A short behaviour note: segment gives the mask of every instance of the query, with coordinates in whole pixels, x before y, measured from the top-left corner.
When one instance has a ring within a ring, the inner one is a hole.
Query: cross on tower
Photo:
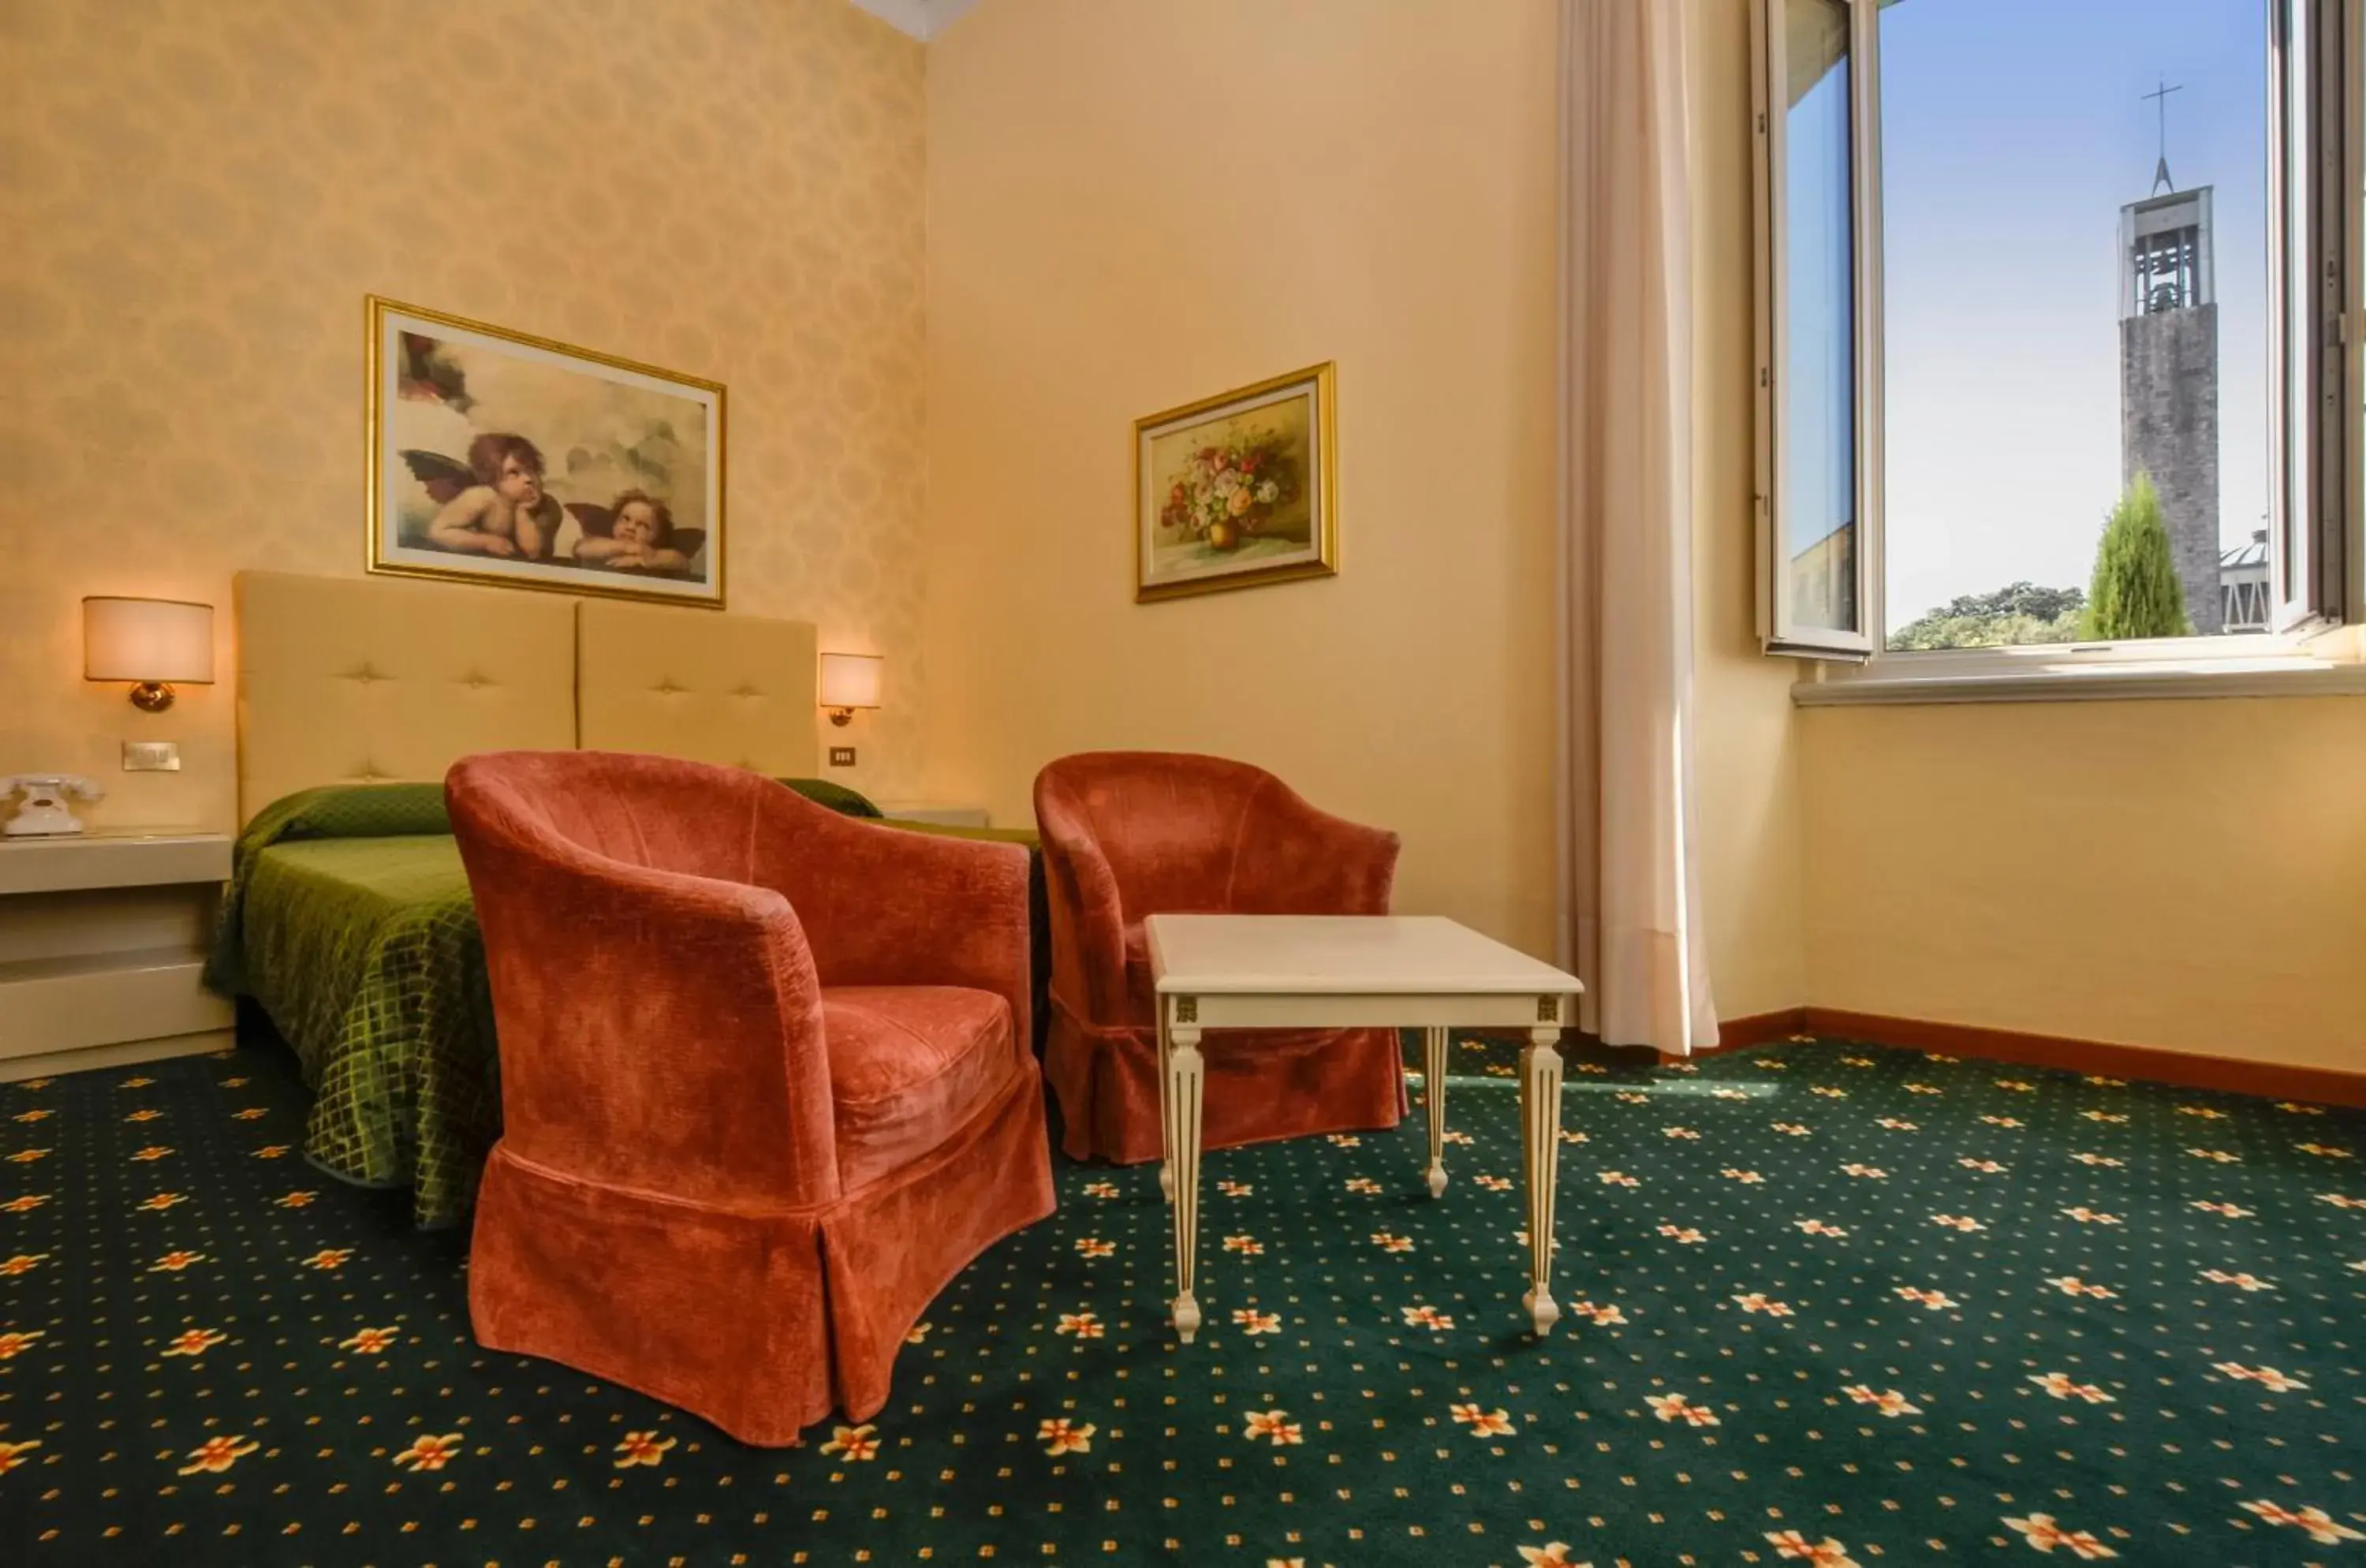
[[[2167,85],[2163,76],[2156,91],[2141,96],[2146,99],[2156,101],[2158,116],[2158,157],[2152,194],[2158,195],[2165,186],[2172,194],[2176,189],[2166,158],[2166,99],[2168,96],[2182,89],[2182,85]]]

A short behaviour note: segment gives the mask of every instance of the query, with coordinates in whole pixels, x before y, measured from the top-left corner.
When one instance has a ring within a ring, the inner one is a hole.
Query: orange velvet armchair
[[[493,753],[463,759],[447,775],[446,794],[484,940],[499,1040],[504,1125],[478,1197],[470,1269],[470,1314],[481,1344],[555,1359],[679,1405],[751,1444],[783,1445],[836,1406],[859,1422],[883,1407],[897,1348],[930,1299],[978,1252],[1053,1209],[1041,1083],[1030,1046],[1028,857],[1017,847],[924,836],[846,818],[750,773],[668,759],[579,751]]]
[[[1186,753],[1109,752],[1066,756],[1043,768],[1033,786],[1051,916],[1053,1013],[1043,1062],[1061,1108],[1066,1153],[1133,1164],[1161,1156],[1156,1018],[1143,921],[1152,913],[1387,914],[1399,844],[1398,837],[1321,812],[1271,774],[1243,762]],[[1404,1104],[1400,1047],[1391,1030],[1210,1032],[1201,1043],[1206,1063],[1203,1146],[1221,1147],[1317,1133],[1395,1126]]]

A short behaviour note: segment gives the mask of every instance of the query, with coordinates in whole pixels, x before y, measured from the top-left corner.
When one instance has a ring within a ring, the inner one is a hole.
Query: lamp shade
[[[879,707],[884,659],[871,655],[823,652],[819,660],[819,705],[825,708],[868,709]]]
[[[131,597],[95,596],[83,599],[85,680],[109,682],[210,683],[214,678],[213,609],[209,604]]]

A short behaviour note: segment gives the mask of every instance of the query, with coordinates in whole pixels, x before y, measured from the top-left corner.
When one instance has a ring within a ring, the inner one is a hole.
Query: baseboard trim
[[[1757,1045],[1782,1040],[1808,1031],[1808,1009],[1795,1008],[1719,1021],[1718,1043],[1715,1049],[1719,1051]]]
[[[1735,1021],[1736,1025],[1757,1026],[1778,1016],[1797,1018],[1800,1032],[1895,1048],[1935,1051],[1988,1060],[2170,1084],[2183,1087],[2351,1107],[2366,1107],[2366,1073],[2209,1056],[2164,1049],[1809,1007],[1790,1015],[1772,1014]],[[1719,1043],[1759,1043],[1777,1034]]]

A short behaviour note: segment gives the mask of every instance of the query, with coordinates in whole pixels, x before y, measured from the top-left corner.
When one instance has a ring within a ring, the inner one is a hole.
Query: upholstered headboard
[[[301,788],[341,783],[439,780],[458,757],[487,750],[584,748],[655,753],[749,768],[777,777],[817,773],[817,632],[810,624],[384,578],[323,578],[251,570],[237,575],[239,804],[242,823],[272,801]]]
[[[563,597],[375,579],[333,579],[249,570],[236,576],[239,803],[242,822],[271,801],[300,788],[339,783],[440,779],[453,761],[473,751],[505,748],[565,749],[575,744],[574,603]]]
[[[585,749],[645,752],[747,768],[774,777],[817,774],[817,629],[810,624],[716,615],[692,609],[585,600],[578,607],[577,743]]]

